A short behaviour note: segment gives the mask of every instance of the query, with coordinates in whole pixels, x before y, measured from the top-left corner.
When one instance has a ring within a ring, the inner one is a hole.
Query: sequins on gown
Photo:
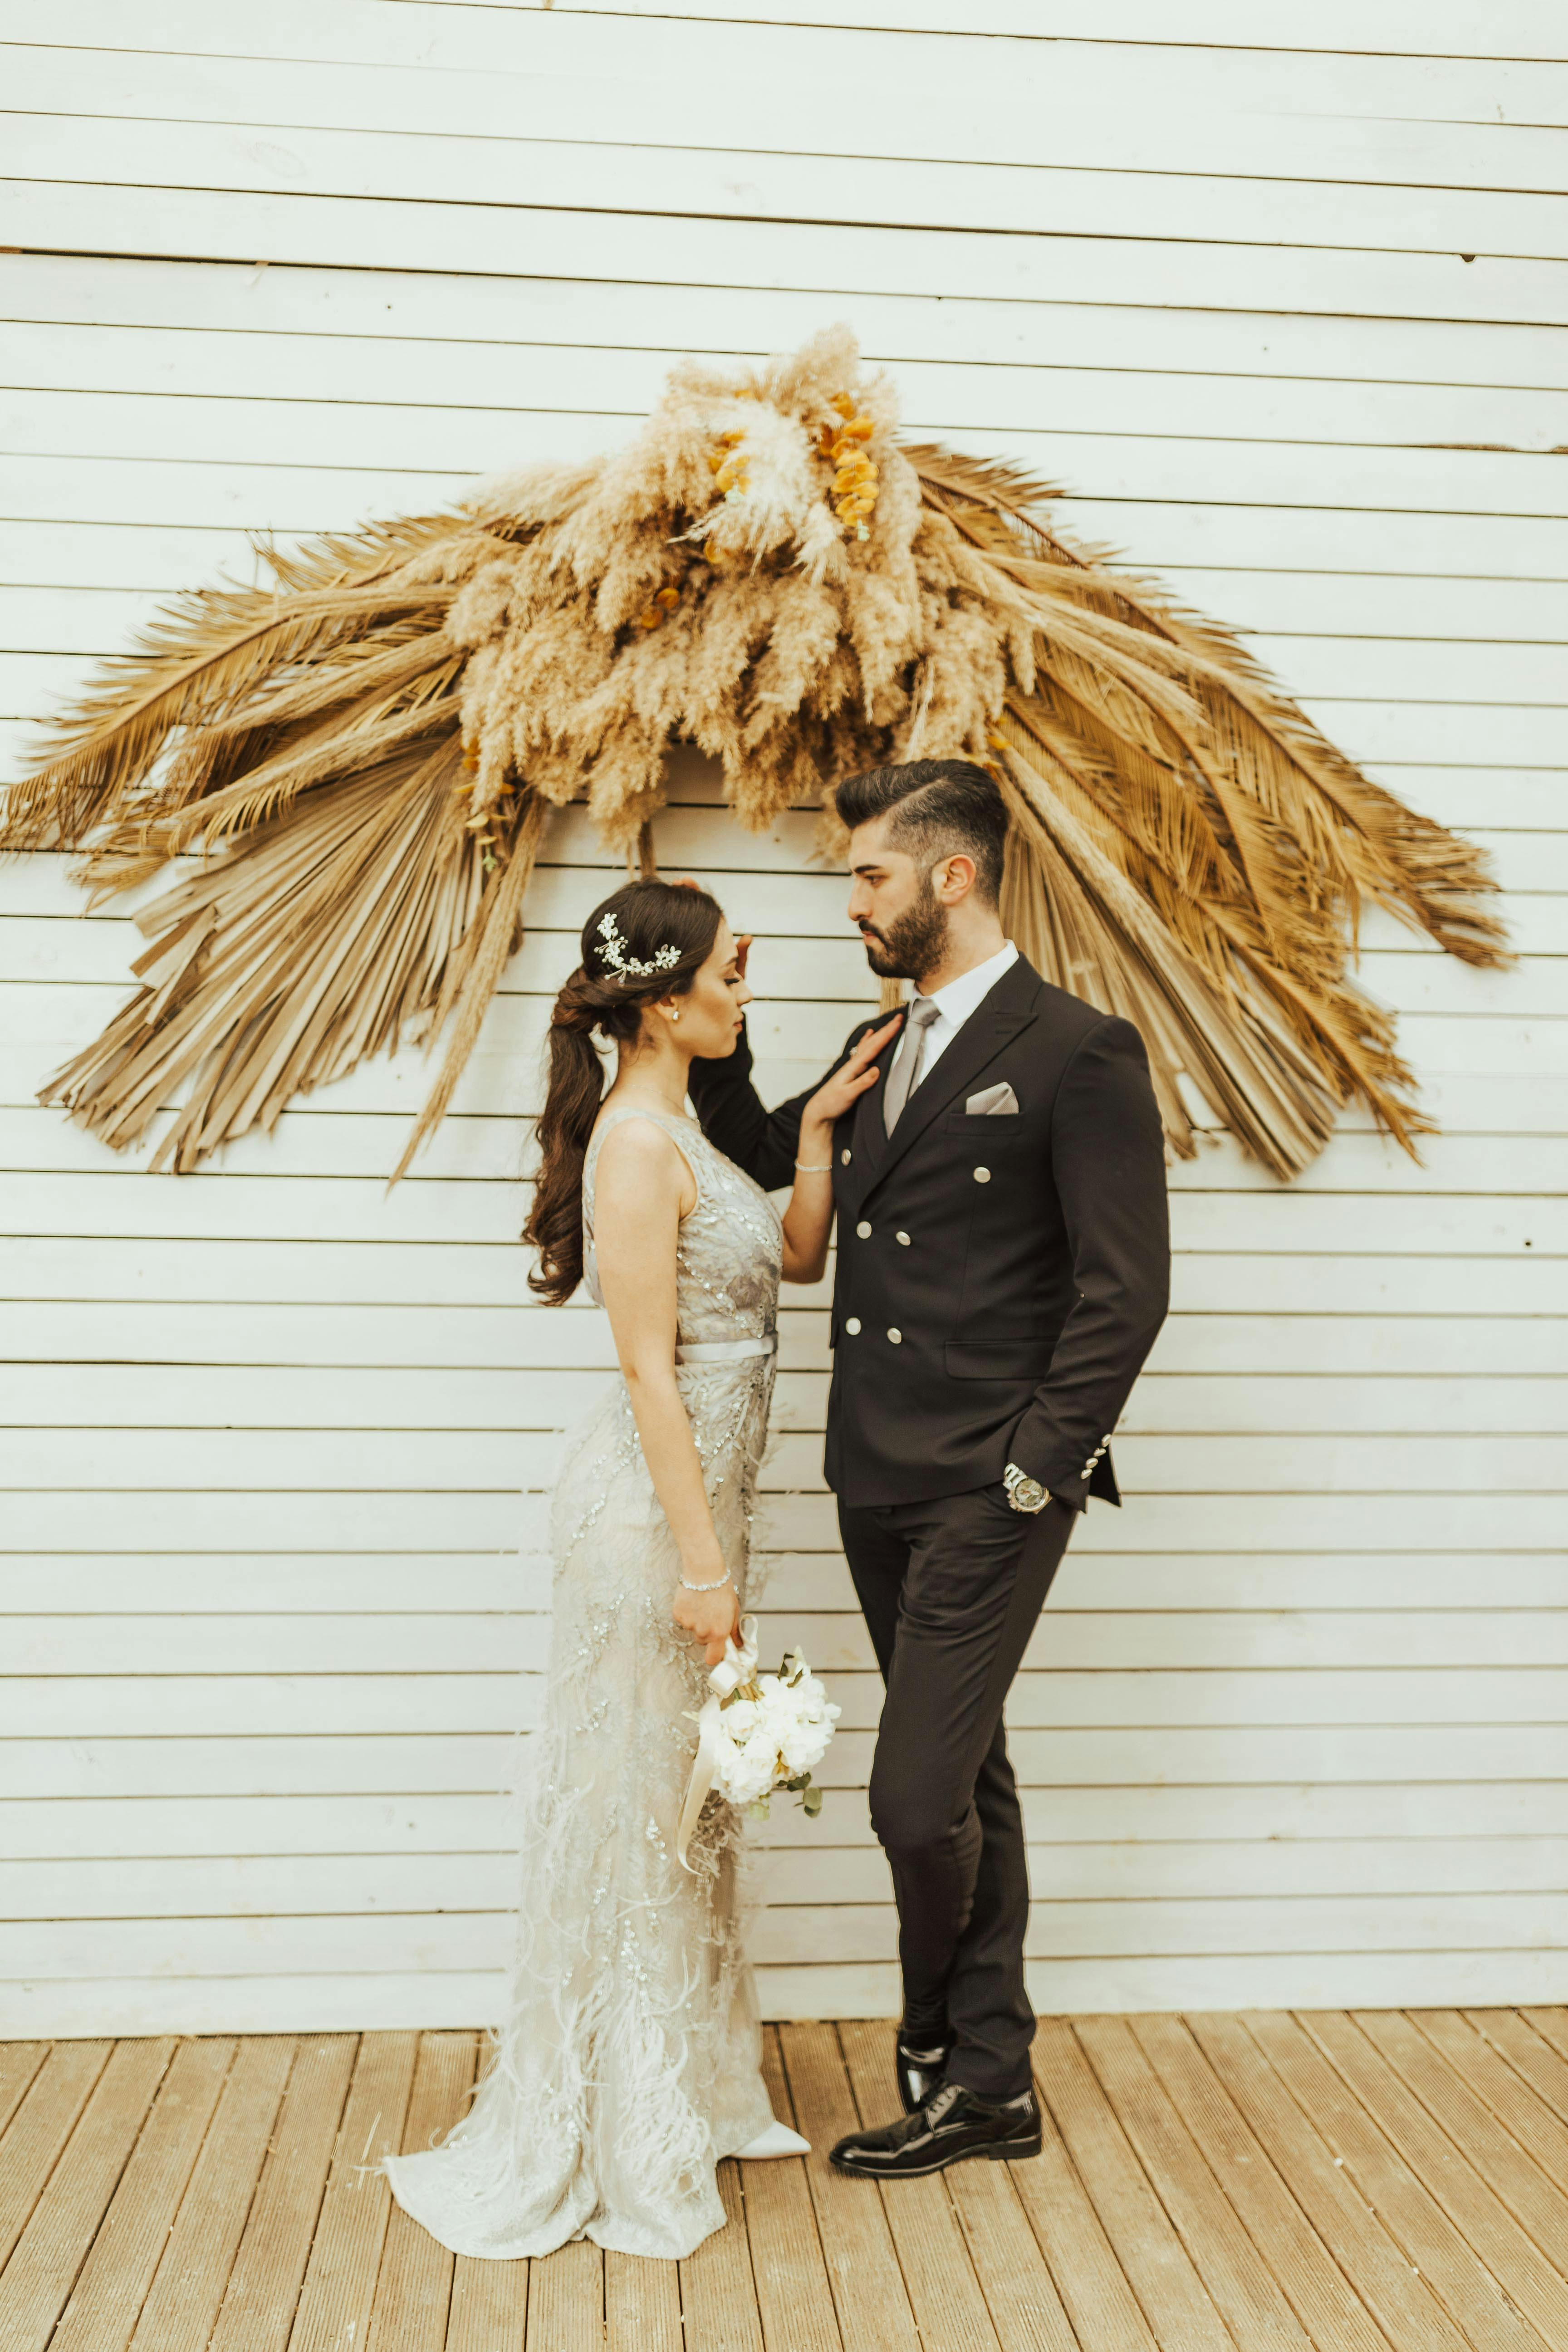
[[[517,1943],[508,2007],[489,2067],[468,2115],[437,2148],[387,2161],[397,2201],[449,2249],[470,2256],[538,2256],[579,2235],[629,2254],[683,2257],[725,2221],[714,2169],[770,2122],[755,1998],[742,1948],[738,1817],[710,1797],[689,1851],[695,1876],[679,1867],[674,1836],[696,1744],[692,1718],[705,1691],[704,1668],[670,1621],[679,1556],[646,1467],[624,1380],[615,1385],[565,1442],[552,1504],[553,1626],[543,1722],[525,1745]],[[585,1284],[602,1305],[593,1244],[595,1174],[603,1137],[626,1118],[653,1118],[688,1158],[700,1199],[680,1227],[678,1253],[678,1336],[682,1345],[756,1339],[774,1332],[782,1248],[779,1217],[766,1196],[689,1122],[614,1105],[603,1115],[584,1167]],[[756,1353],[741,1360],[677,1365],[724,1559],[746,1603],[753,1492],[767,1431],[774,1358]]]

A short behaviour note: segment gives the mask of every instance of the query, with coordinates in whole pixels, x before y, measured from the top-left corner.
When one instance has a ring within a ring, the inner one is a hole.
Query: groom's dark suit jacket
[[[849,1508],[928,1500],[998,1482],[1010,1460],[1075,1507],[1092,1494],[1118,1502],[1108,1441],[1167,1310],[1169,1249],[1163,1138],[1142,1043],[1135,1028],[1048,984],[1021,957],[985,996],[910,1096],[890,1138],[884,1133],[883,1094],[898,1040],[880,1055],[879,1081],[836,1128],[833,1155],[838,1242],[831,1328],[835,1362],[827,1420],[826,1477]],[[743,1035],[732,1058],[691,1065],[691,1097],[710,1138],[767,1190],[792,1184],[805,1094],[768,1113],[752,1088],[750,1046]],[[1016,1115],[967,1115],[966,1099],[1007,1080],[1018,1102]],[[846,1045],[846,1055],[875,1023],[861,1023]]]

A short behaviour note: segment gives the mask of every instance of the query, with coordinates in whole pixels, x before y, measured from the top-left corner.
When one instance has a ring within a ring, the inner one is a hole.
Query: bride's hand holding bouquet
[[[710,1670],[723,1658],[727,1643],[739,1637],[741,1608],[736,1590],[715,1542],[710,1558],[681,1559],[680,1578],[672,1609],[673,1622],[703,1649],[703,1664]]]

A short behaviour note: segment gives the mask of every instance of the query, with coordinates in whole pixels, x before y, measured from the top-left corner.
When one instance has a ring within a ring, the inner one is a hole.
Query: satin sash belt
[[[721,1701],[755,1675],[757,1664],[756,1621],[749,1615],[741,1619],[741,1645],[738,1650],[732,1639],[727,1641],[723,1658],[710,1670],[708,1677],[710,1693],[698,1716],[699,1746],[677,1832],[677,1855],[683,1868],[695,1872],[688,1858],[688,1847],[716,1773]],[[755,1349],[761,1343],[748,1343]]]
[[[726,1362],[769,1357],[777,1350],[777,1332],[756,1338],[749,1338],[730,1341],[678,1345],[675,1351],[676,1364]]]

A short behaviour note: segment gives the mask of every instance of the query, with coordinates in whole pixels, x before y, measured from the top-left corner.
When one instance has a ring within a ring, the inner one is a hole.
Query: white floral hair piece
[[[650,961],[630,956],[612,912],[607,912],[597,926],[605,963],[624,981],[629,978],[649,978],[676,967],[681,961],[681,950],[672,942],[660,945]]]

